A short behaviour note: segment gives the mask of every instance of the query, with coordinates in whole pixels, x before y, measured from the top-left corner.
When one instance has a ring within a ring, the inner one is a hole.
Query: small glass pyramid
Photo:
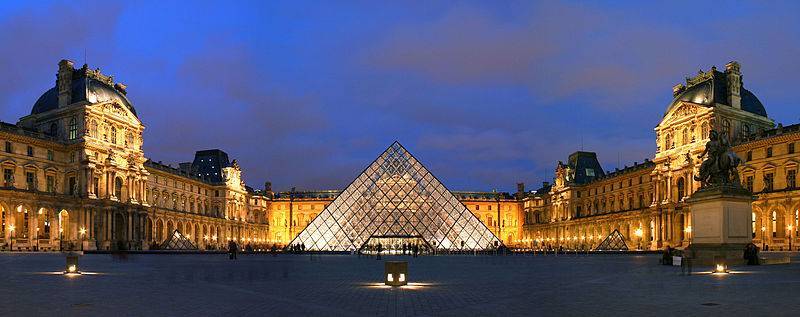
[[[623,251],[628,250],[628,248],[621,233],[615,229],[612,233],[599,244],[594,250],[601,251]]]
[[[181,234],[178,230],[174,230],[168,239],[162,243],[160,249],[165,250],[197,250],[197,248],[191,241]]]
[[[292,245],[305,245],[306,250],[319,251],[352,251],[361,250],[371,238],[410,238],[416,241],[420,239],[430,248],[441,250],[484,250],[496,248],[501,244],[500,240],[477,218],[436,178],[398,142],[394,142],[372,163],[292,241]]]

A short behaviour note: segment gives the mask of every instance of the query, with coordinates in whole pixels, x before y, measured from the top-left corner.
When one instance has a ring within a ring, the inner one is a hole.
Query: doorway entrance
[[[413,246],[417,246],[420,254],[430,253],[432,248],[422,236],[371,236],[361,247],[359,250],[362,254],[377,254],[379,244],[382,250],[381,254],[386,255],[400,255],[404,254],[411,255],[412,253]]]

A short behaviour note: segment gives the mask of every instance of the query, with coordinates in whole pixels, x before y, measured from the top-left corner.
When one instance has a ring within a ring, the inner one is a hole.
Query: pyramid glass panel
[[[610,235],[599,244],[595,250],[602,251],[623,251],[628,250],[628,248],[621,233],[617,230],[614,230]]]
[[[490,249],[500,244],[499,239],[470,212],[456,197],[398,142],[395,142],[374,161],[330,204],[290,244],[305,244],[310,251],[350,251],[363,249],[373,236],[377,242],[382,238],[421,240],[428,245],[441,250],[477,249]]]

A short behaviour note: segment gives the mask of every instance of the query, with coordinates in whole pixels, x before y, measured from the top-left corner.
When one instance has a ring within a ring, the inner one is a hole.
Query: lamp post
[[[85,250],[84,249],[83,243],[85,232],[86,234],[86,229],[82,227],[79,231],[80,233],[81,238],[80,239],[81,251]]]
[[[59,251],[61,252],[63,249],[63,228],[59,227]]]
[[[15,227],[14,225],[10,225],[9,227],[10,233],[11,231],[10,251],[14,252],[13,251],[13,245],[14,237]]]
[[[793,250],[792,249],[792,242],[793,238],[792,231],[793,227],[792,225],[788,225],[789,235],[789,251]]]
[[[763,226],[761,228],[762,249],[762,251],[765,247],[765,232],[766,228],[767,227]]]
[[[38,251],[39,247],[39,234],[40,228],[37,227],[36,230],[36,243],[37,241],[36,246],[36,251]]]

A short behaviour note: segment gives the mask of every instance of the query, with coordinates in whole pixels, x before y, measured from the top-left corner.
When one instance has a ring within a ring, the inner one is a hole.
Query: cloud
[[[87,2],[78,6],[61,3],[45,6],[38,10],[23,10],[11,13],[7,18],[0,20],[0,58],[3,62],[2,68],[4,79],[0,85],[0,103],[3,116],[18,117],[29,113],[30,108],[22,107],[7,108],[11,105],[22,104],[31,107],[40,94],[55,85],[54,79],[58,61],[63,58],[76,55],[78,50],[83,53],[82,48],[91,47],[95,41],[107,41],[106,34],[113,34],[122,10],[121,6],[117,4]]]

